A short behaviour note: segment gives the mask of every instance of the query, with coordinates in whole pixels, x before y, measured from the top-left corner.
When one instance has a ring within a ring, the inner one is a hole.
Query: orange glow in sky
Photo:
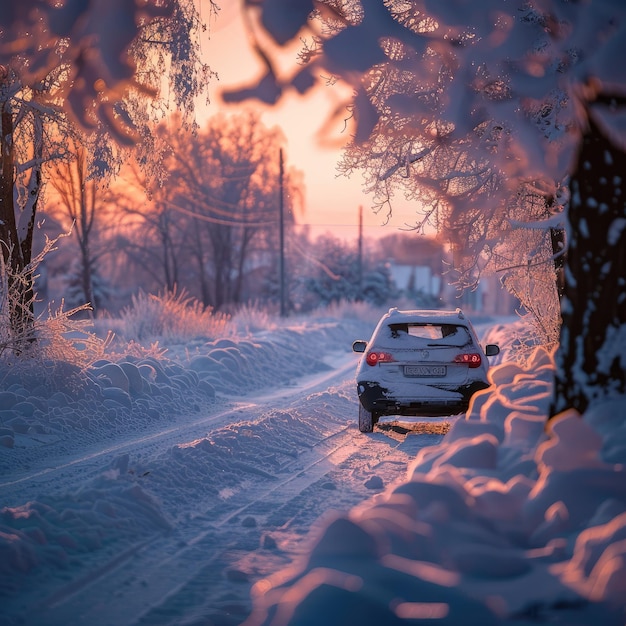
[[[341,156],[340,147],[322,147],[319,137],[320,131],[328,121],[330,114],[348,93],[339,86],[322,86],[303,96],[291,89],[274,108],[255,100],[245,104],[262,113],[261,120],[267,127],[280,126],[287,138],[286,163],[304,172],[305,182],[305,212],[296,221],[312,226],[313,235],[329,231],[342,238],[350,239],[357,236],[359,207],[363,206],[363,223],[366,236],[381,236],[395,233],[414,222],[414,208],[407,206],[394,208],[394,214],[388,224],[384,226],[387,216],[382,214],[376,215],[372,210],[373,198],[362,191],[363,180],[360,172],[348,178],[337,174],[336,166]],[[253,85],[262,70],[262,65],[249,45],[241,13],[241,3],[231,1],[222,3],[218,17],[211,20],[208,40],[203,41],[203,52],[211,69],[218,73],[218,79],[212,82],[209,89],[211,103],[206,109],[206,117],[219,111],[237,110],[241,105],[226,105],[220,97],[223,90]],[[336,121],[326,132],[327,139],[339,145],[348,141],[349,135],[342,122]],[[295,42],[289,52],[282,52],[280,58],[295,70],[300,42]]]

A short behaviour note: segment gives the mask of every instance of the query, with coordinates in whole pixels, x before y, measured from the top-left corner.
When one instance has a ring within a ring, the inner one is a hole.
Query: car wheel
[[[359,402],[359,428],[360,432],[365,433],[371,433],[373,430],[374,422],[374,418],[371,412],[367,411]]]

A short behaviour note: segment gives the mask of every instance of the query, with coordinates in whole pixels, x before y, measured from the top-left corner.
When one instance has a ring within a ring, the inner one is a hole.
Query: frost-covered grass
[[[204,307],[201,302],[190,297],[184,292],[166,292],[157,295],[140,292],[132,298],[132,304],[122,310],[118,318],[106,317],[96,322],[100,335],[106,330],[111,330],[121,339],[143,342],[166,341],[178,342],[196,337],[215,338],[229,334],[228,328],[229,316],[215,311],[210,307]]]
[[[249,337],[264,332],[272,332],[280,328],[296,327],[302,324],[332,320],[363,322],[373,329],[381,315],[388,307],[378,308],[364,302],[341,302],[332,304],[305,315],[291,314],[282,318],[274,308],[251,304],[243,305],[230,314],[217,312],[182,293],[167,292],[155,295],[142,292],[132,298],[132,304],[124,309],[118,317],[107,316],[96,320],[94,328],[98,336],[104,337],[109,333],[116,334],[114,345],[117,352],[128,350],[133,353],[138,350],[139,344],[154,351],[156,346],[169,346],[171,351],[172,347],[186,345],[188,352],[193,352],[194,347],[205,342],[226,338]]]
[[[85,371],[102,359],[114,361],[144,359],[188,361],[203,350],[207,343],[225,339],[249,338],[264,332],[272,332],[280,328],[295,328],[321,322],[325,319],[364,323],[365,328],[373,327],[382,312],[366,303],[344,302],[321,308],[309,316],[292,315],[282,318],[276,311],[256,305],[244,305],[231,314],[217,312],[182,293],[166,292],[154,295],[141,292],[133,297],[131,305],[123,310],[118,317],[106,316],[93,320],[84,317],[87,306],[69,311],[49,310],[37,318],[33,327],[33,333],[37,341],[27,344],[28,349],[16,354],[8,337],[8,312],[5,306],[0,327],[4,339],[0,344],[0,384],[6,380],[10,367],[14,378],[18,370],[29,376],[29,371],[39,371],[41,376],[53,386],[56,372],[62,367]]]
[[[247,304],[242,306],[234,313],[231,316],[228,323],[231,330],[241,335],[246,335],[265,330],[272,330],[276,328],[279,323],[278,317],[275,312],[271,312],[268,308],[259,305]]]

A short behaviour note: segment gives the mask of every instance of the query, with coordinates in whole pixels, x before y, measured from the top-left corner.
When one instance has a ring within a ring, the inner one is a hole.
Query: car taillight
[[[373,366],[380,362],[393,362],[394,360],[393,356],[390,353],[377,351],[369,351],[366,357],[366,361],[368,365]]]
[[[454,360],[455,363],[467,364],[471,368],[476,368],[480,366],[482,361],[480,353],[464,353],[456,356]]]

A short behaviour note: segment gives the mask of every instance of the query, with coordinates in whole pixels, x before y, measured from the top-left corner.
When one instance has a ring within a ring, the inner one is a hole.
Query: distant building
[[[451,266],[449,254],[441,243],[435,239],[411,233],[395,234],[380,240],[381,251],[389,263],[391,275],[396,285],[406,296],[409,300],[415,300],[417,306],[433,306],[453,308],[459,307],[469,312],[490,315],[511,315],[519,305],[518,301],[503,288],[497,276],[487,275],[481,278],[475,290],[466,290],[460,293],[455,286],[449,284],[447,276]]]

